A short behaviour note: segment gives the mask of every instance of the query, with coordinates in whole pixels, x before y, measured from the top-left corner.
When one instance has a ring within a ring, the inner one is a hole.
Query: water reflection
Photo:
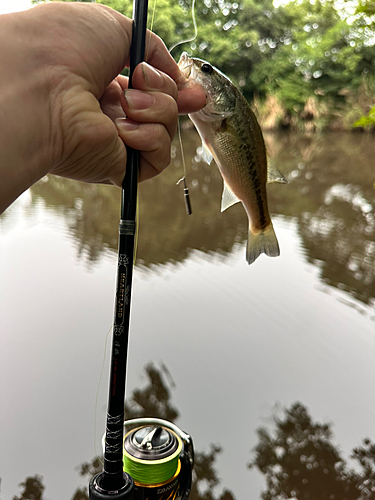
[[[339,446],[333,442],[332,424],[315,422],[312,419],[307,408],[302,403],[294,403],[291,407],[283,410],[282,415],[274,415],[274,428],[271,432],[265,427],[258,429],[258,444],[255,449],[255,456],[248,467],[256,468],[265,476],[267,488],[262,494],[262,499],[270,500],[291,498],[301,500],[332,499],[345,500],[374,499],[375,485],[375,445],[369,439],[365,439],[360,447],[354,449],[351,456],[360,465],[356,469],[349,466],[342,456]]]
[[[126,404],[126,418],[139,418],[149,416],[166,419],[172,422],[179,416],[179,412],[173,405],[171,399],[171,389],[175,385],[167,369],[163,364],[160,368],[150,364],[145,367],[147,383],[143,389],[135,389]],[[208,452],[195,451],[195,464],[193,474],[193,484],[190,496],[190,500],[234,500],[232,493],[226,489],[215,495],[214,490],[220,483],[215,466],[216,455],[221,451],[220,446],[212,444]],[[43,494],[45,489],[42,476],[36,475],[28,478],[19,486],[23,488],[21,496],[15,496],[12,500],[44,500]],[[95,458],[78,466],[78,473],[86,479],[88,484],[90,479],[96,474],[102,470],[102,461],[100,457]],[[87,487],[80,487],[74,493],[71,500],[88,500]]]
[[[135,418],[150,417],[165,419],[174,422],[179,415],[178,411],[173,405],[171,399],[171,389],[174,384],[165,366],[157,367],[152,364],[145,366],[145,372],[147,379],[147,385],[141,389],[135,389],[125,406],[125,414],[127,419]],[[193,483],[191,493],[189,498],[192,500],[234,500],[232,493],[228,489],[216,495],[213,490],[220,483],[215,467],[215,460],[217,455],[221,450],[219,445],[211,445],[210,452],[195,452],[195,464],[193,472]],[[96,474],[102,470],[102,464],[97,456],[92,461],[80,465],[79,470],[80,475],[87,478],[87,482]],[[88,500],[86,488],[78,488],[71,500]]]
[[[14,496],[12,500],[43,500],[44,496],[43,495],[45,488],[43,481],[43,477],[39,475],[34,475],[36,476],[31,476],[26,478],[24,482],[19,485],[22,489],[20,496]]]
[[[271,160],[291,181],[287,186],[269,185],[269,202],[272,212],[294,220],[297,224],[308,261],[319,267],[322,281],[347,292],[368,305],[375,304],[375,198],[374,179],[375,139],[369,135],[334,133],[327,135],[299,136],[287,134],[266,134],[267,149]],[[207,253],[216,252],[227,256],[236,243],[245,243],[247,232],[247,219],[241,206],[237,205],[220,214],[220,203],[222,184],[220,175],[215,165],[207,166],[196,153],[200,145],[196,131],[184,131],[184,146],[194,214],[188,218],[185,213],[181,188],[175,185],[182,172],[177,143],[174,144],[173,163],[161,176],[140,186],[140,224],[137,254],[139,264],[147,267],[153,264],[159,265],[169,262],[181,262],[189,256],[191,251],[197,249]],[[107,251],[116,252],[119,211],[119,191],[112,187],[86,185],[52,176],[31,188],[31,205],[35,205],[42,200],[48,209],[63,215],[69,232],[77,247],[77,256],[86,258],[92,266]]]
[[[64,217],[68,233],[76,245],[78,258],[85,258],[92,264],[99,260],[102,254],[109,249],[113,250],[117,249],[117,227],[120,214],[120,193],[118,189],[109,186],[85,184],[54,176],[48,176],[31,188],[31,206],[35,206],[42,200],[47,210]]]
[[[262,427],[257,430],[258,439],[249,468],[257,468],[265,476],[266,490],[261,493],[262,500],[290,499],[301,500],[347,500],[372,499],[375,489],[375,444],[368,439],[364,439],[361,445],[353,450],[350,458],[356,462],[356,466],[351,466],[343,457],[339,446],[334,443],[332,423],[321,423],[313,420],[307,407],[297,401],[288,408],[277,409],[272,418],[272,428]],[[145,368],[147,382],[144,388],[134,390],[126,405],[126,418],[133,418],[149,416],[164,418],[174,421],[180,414],[171,401],[172,379],[164,366],[158,367],[150,363]],[[209,452],[196,452],[191,500],[234,500],[233,492],[225,488],[218,492],[219,479],[215,462],[221,449],[218,444],[211,444]],[[45,487],[41,475],[28,477],[19,485],[22,489],[20,496],[14,496],[12,500],[43,500]],[[98,456],[90,461],[80,465],[77,472],[89,482],[91,477],[102,470],[102,463]],[[70,500],[88,500],[87,487],[82,487],[75,491]],[[244,440],[248,434],[244,432]]]
[[[274,159],[279,164],[286,167],[291,183],[287,193],[283,190],[277,190],[272,186],[272,199],[276,205],[277,212],[297,219],[300,231],[308,260],[320,267],[321,279],[327,284],[349,292],[358,299],[368,304],[374,304],[375,290],[375,166],[374,162],[375,140],[372,136],[352,134],[331,134],[327,135],[299,138],[290,135],[266,137],[271,150],[275,151]]]

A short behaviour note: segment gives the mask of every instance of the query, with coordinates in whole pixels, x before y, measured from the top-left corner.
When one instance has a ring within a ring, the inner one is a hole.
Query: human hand
[[[60,4],[54,8],[56,19],[56,28],[60,28],[63,21],[60,15],[72,20],[68,32],[63,36],[67,43],[80,52],[73,56],[65,47],[61,47],[62,38],[54,37],[54,45],[69,72],[59,95],[69,93],[69,99],[56,99],[56,106],[60,107],[63,118],[61,136],[62,150],[58,161],[50,172],[90,182],[109,182],[120,186],[123,180],[126,162],[126,150],[123,143],[141,151],[140,180],[151,177],[164,169],[170,163],[170,145],[176,131],[178,109],[177,105],[180,85],[180,99],[182,110],[191,110],[204,105],[203,91],[185,88],[185,82],[175,62],[160,39],[152,33],[147,34],[146,54],[150,65],[143,64],[135,70],[133,77],[133,90],[127,90],[128,83],[127,78],[117,75],[124,62],[128,63],[131,36],[132,22],[109,8],[85,4],[68,6]],[[100,103],[100,111],[97,106],[97,98]]]
[[[135,68],[132,79],[133,89],[128,89],[128,78],[120,75],[107,88],[100,102],[103,113],[110,118],[116,126],[120,138],[128,146],[141,151],[139,179],[141,181],[152,177],[163,170],[170,163],[170,146],[176,131],[178,111],[177,101],[178,97],[178,89],[176,83],[166,74],[145,63],[142,63]],[[120,165],[119,177],[111,181],[120,186],[124,174],[123,165]]]
[[[0,97],[0,105],[6,133],[3,137],[6,150],[3,154],[5,161],[0,163],[12,170],[12,178],[6,187],[0,188],[0,210],[16,198],[21,192],[48,172],[88,182],[112,183],[120,186],[125,173],[126,159],[125,143],[141,151],[140,180],[151,177],[165,168],[169,162],[170,144],[176,130],[177,114],[196,111],[205,105],[205,95],[200,87],[186,86],[186,82],[162,41],[154,34],[147,33],[146,48],[148,63],[139,65],[133,75],[133,90],[127,90],[127,79],[119,74],[129,61],[132,21],[104,5],[85,3],[52,3],[38,6],[23,13],[0,16],[7,49],[0,56],[0,86],[8,90],[6,97]]]

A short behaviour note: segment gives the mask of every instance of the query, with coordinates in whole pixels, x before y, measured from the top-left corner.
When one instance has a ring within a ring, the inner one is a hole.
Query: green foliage
[[[244,0],[240,2],[219,0],[198,0],[195,6],[198,34],[194,41],[180,45],[172,52],[177,61],[183,49],[208,61],[228,75],[240,88],[250,101],[255,95],[262,100],[269,96],[275,97],[288,114],[300,116],[309,98],[324,100],[332,110],[340,110],[347,104],[349,94],[353,98],[360,88],[363,77],[375,75],[374,21],[375,17],[373,2],[363,0],[359,5],[358,12],[354,15],[349,8],[338,11],[333,0],[295,0],[276,8],[271,0]],[[194,30],[191,14],[191,0],[149,0],[149,25],[165,42],[168,47],[193,36]],[[101,0],[107,5],[128,16],[132,14],[132,0]]]
[[[354,123],[354,127],[358,127],[363,128],[371,127],[371,128],[375,126],[375,105],[369,112],[367,115],[363,116],[358,120]]]
[[[375,5],[373,1],[374,0],[360,0],[357,7],[356,12],[359,13],[364,14],[365,17],[374,23],[375,21],[374,16],[375,18]]]

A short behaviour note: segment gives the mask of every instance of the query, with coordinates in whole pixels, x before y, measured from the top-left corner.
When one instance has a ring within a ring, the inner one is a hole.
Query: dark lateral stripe
[[[247,146],[245,156],[246,154],[247,163],[249,167],[249,173],[252,181],[258,207],[260,220],[259,221],[261,228],[265,227],[267,224],[266,213],[265,215],[264,204],[261,189],[261,184],[258,173],[256,169],[255,160],[249,147]]]

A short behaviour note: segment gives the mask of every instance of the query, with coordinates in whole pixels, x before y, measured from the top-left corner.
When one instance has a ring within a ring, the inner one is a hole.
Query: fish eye
[[[207,63],[203,63],[205,64],[202,64],[201,68],[202,72],[207,73],[212,73],[213,69],[211,65]]]

